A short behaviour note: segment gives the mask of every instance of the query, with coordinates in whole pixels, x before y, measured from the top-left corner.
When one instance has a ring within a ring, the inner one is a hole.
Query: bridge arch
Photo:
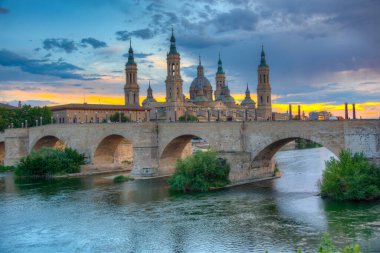
[[[261,173],[271,175],[273,172],[275,162],[274,159],[275,154],[283,147],[290,142],[294,141],[298,139],[302,139],[315,142],[321,145],[327,149],[335,155],[338,156],[342,149],[339,145],[335,145],[318,138],[310,137],[286,137],[275,140],[272,140],[269,144],[267,143],[261,147],[261,148],[256,154],[252,154],[251,169],[260,169]]]
[[[166,175],[173,174],[175,170],[175,164],[178,159],[183,159],[190,155],[198,149],[206,149],[210,148],[209,142],[204,138],[191,134],[186,134],[184,135],[180,135],[170,140],[163,149],[160,155],[159,160],[159,164],[158,175]]]
[[[121,135],[117,134],[112,134],[103,138],[97,146],[94,153],[92,157],[92,163],[97,166],[108,167],[119,167],[121,166],[126,167],[131,167],[133,160],[133,144],[131,140]]]
[[[0,142],[0,165],[4,165],[5,153],[5,142]]]
[[[64,149],[66,146],[65,142],[57,137],[52,135],[48,135],[38,139],[33,145],[32,143],[32,149],[34,150],[38,150],[42,148],[43,147],[47,147],[57,149]]]

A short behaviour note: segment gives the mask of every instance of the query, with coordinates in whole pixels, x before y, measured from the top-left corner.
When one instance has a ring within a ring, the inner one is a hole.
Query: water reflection
[[[0,176],[0,239],[0,252],[6,252],[16,248],[21,252],[169,252],[263,252],[267,249],[271,252],[294,252],[298,245],[312,252],[318,244],[323,231],[327,231],[334,236],[334,240],[341,244],[357,240],[362,243],[365,252],[379,252],[380,246],[376,240],[380,235],[380,203],[351,203],[332,202],[324,200],[317,196],[318,190],[316,183],[322,172],[324,159],[328,159],[331,154],[324,149],[280,152],[277,156],[277,160],[284,176],[280,179],[207,193],[187,194],[173,194],[169,190],[165,179],[132,181],[115,185],[109,177],[101,176],[43,181],[37,180],[14,180],[10,175]]]

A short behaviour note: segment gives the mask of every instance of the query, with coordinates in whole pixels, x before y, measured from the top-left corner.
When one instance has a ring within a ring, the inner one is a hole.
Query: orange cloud
[[[90,104],[117,104],[121,105],[124,104],[124,97],[118,94],[110,95],[101,95],[103,94],[86,96],[81,94],[73,93],[55,93],[51,92],[31,91],[11,90],[9,91],[2,91],[2,98],[8,101],[17,100],[25,101],[28,100],[44,100],[51,101],[50,105],[72,103],[81,103],[86,102]],[[307,114],[312,111],[328,111],[337,116],[344,116],[344,104],[337,105],[326,102],[325,103],[301,104],[301,111],[303,111]],[[380,116],[380,102],[372,101],[356,104],[357,118],[374,118],[378,119]],[[278,103],[272,105],[274,112],[286,112],[289,108],[289,104],[276,104]],[[163,93],[155,94],[155,99],[159,102],[165,102],[165,96]],[[238,104],[244,99],[245,94],[234,94],[233,96]],[[293,113],[297,113],[297,103],[292,106]],[[350,103],[349,108],[350,112],[349,113],[352,118],[352,106]],[[146,97],[140,97],[141,103]],[[255,100],[256,97],[254,93],[251,97]],[[184,94],[188,97],[188,94]]]

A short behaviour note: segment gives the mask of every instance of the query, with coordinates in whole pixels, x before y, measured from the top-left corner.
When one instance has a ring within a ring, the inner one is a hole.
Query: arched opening
[[[66,146],[64,142],[58,138],[54,136],[45,136],[38,140],[34,146],[33,145],[33,150],[38,150],[42,148],[43,147],[47,147],[57,149],[64,149]]]
[[[274,174],[276,160],[275,162],[275,155],[281,150],[298,150],[311,148],[316,147],[321,147],[326,148],[327,152],[331,154],[330,156],[337,156],[339,152],[335,149],[328,147],[322,145],[321,143],[313,141],[313,140],[296,137],[292,137],[290,138],[286,138],[278,140],[268,145],[263,149],[252,159],[251,164],[251,169],[256,170],[259,177],[266,176],[270,176]],[[300,143],[304,143],[304,145],[300,147]]]
[[[131,141],[120,135],[110,135],[103,139],[100,143],[96,149],[93,159],[93,164],[98,167],[117,168],[126,168],[124,169],[132,168],[133,156],[133,146]]]
[[[178,159],[183,159],[191,155],[198,150],[203,151],[208,150],[210,146],[207,141],[197,136],[193,135],[183,135],[173,139],[169,144],[167,144],[160,157],[159,164],[159,168],[158,175],[166,175],[173,174],[175,170],[175,164]]]
[[[4,142],[0,142],[0,165],[4,165],[5,153],[5,144]]]

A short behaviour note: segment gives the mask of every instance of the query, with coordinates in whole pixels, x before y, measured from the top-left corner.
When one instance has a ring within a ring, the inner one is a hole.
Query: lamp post
[[[29,121],[25,120],[25,128],[28,128],[28,122]]]
[[[159,110],[155,109],[155,116],[156,124],[158,121],[158,111]]]
[[[174,122],[176,122],[177,118],[177,112],[175,108],[174,110]]]
[[[98,112],[96,110],[96,114],[95,123],[99,123],[98,118]]]
[[[88,113],[86,111],[85,116],[85,121],[87,125],[88,122]]]
[[[208,118],[208,122],[210,122],[210,108],[208,108],[207,112]]]

